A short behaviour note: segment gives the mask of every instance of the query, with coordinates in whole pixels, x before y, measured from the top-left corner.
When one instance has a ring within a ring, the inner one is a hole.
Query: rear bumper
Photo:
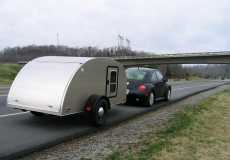
[[[65,116],[60,112],[54,112],[46,110],[35,109],[31,107],[23,106],[16,105],[12,104],[7,104],[7,107],[21,110],[26,111],[32,111],[36,112],[43,113],[51,115],[60,116]]]
[[[145,103],[146,102],[148,97],[144,94],[140,93],[129,93],[127,96],[127,102],[130,103]]]

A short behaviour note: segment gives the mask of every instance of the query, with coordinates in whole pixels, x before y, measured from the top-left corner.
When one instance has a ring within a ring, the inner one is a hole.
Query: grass
[[[19,70],[20,70],[21,66],[16,64],[0,64],[0,84],[7,84],[11,83],[14,79]]]
[[[177,113],[170,121],[166,128],[156,133],[149,134],[147,139],[141,140],[141,142],[134,145],[130,145],[129,149],[123,150],[116,150],[110,155],[105,159],[110,160],[194,160],[203,159],[201,160],[229,159],[230,155],[230,90],[226,90],[208,98],[199,104],[195,106],[189,106],[182,112]]]
[[[203,80],[205,79],[197,76],[190,76],[185,79],[189,81]]]

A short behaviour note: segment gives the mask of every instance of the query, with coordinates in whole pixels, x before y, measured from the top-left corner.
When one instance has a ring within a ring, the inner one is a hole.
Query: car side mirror
[[[166,77],[164,77],[163,80],[164,82],[168,82],[168,78]]]

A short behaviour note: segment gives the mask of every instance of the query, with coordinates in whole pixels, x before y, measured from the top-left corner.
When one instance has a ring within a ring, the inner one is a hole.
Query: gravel
[[[111,153],[117,149],[125,149],[131,144],[135,144],[139,142],[143,138],[151,132],[155,132],[164,127],[167,123],[170,118],[177,112],[183,110],[189,103],[189,106],[193,105],[199,102],[205,98],[218,92],[230,87],[226,85],[194,96],[186,99],[175,104],[160,108],[157,110],[135,118],[121,123],[112,127],[98,131],[95,133],[69,141],[39,152],[36,152],[20,159],[21,160],[76,160],[99,160],[104,159],[107,155]]]

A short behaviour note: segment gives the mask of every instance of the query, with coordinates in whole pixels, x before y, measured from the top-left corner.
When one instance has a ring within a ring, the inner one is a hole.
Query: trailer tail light
[[[141,84],[138,88],[138,91],[144,93],[146,92],[146,86],[142,84],[142,86]]]
[[[88,112],[92,111],[92,109],[91,105],[86,105],[85,107],[85,111]]]

